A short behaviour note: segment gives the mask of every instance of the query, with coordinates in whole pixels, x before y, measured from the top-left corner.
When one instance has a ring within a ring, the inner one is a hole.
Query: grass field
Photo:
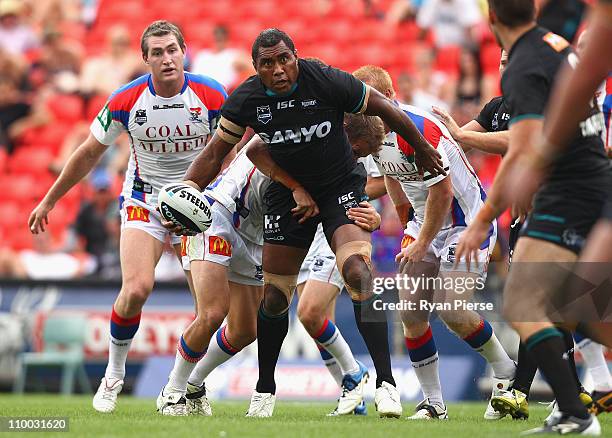
[[[252,419],[243,417],[249,402],[213,402],[213,417],[185,417],[181,418],[163,417],[155,413],[155,401],[121,396],[117,411],[109,415],[99,414],[92,409],[90,397],[82,396],[64,397],[52,395],[38,395],[24,396],[0,395],[0,416],[69,417],[69,433],[42,433],[46,436],[121,437],[171,438],[179,436],[188,437],[290,437],[299,436],[358,437],[362,438],[406,436],[420,437],[497,437],[516,436],[523,430],[539,426],[548,412],[540,406],[531,406],[531,418],[527,421],[513,421],[507,418],[497,422],[487,422],[482,417],[485,403],[471,403],[453,404],[448,407],[451,420],[425,423],[406,420],[381,419],[377,417],[372,403],[368,404],[369,413],[367,417],[344,417],[328,418],[324,415],[333,408],[333,403],[304,403],[278,402],[274,417],[269,419]],[[605,436],[612,434],[612,416],[601,415],[600,419]],[[413,409],[413,405],[404,405],[404,414],[409,413]]]

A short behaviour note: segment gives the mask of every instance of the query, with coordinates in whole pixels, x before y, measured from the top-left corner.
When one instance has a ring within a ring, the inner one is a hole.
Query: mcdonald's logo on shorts
[[[187,256],[187,250],[188,240],[188,236],[181,236],[181,256]]]
[[[130,206],[132,205],[126,207],[127,217],[127,221],[135,221],[150,222],[149,213],[151,212],[145,208],[138,206]]]
[[[221,256],[231,257],[232,252],[230,243],[224,239],[220,237],[216,236],[209,236],[209,253],[212,254],[223,255]]]
[[[411,236],[407,235],[404,235],[401,242],[401,249],[403,249],[407,247],[409,245],[416,240],[416,239]]]

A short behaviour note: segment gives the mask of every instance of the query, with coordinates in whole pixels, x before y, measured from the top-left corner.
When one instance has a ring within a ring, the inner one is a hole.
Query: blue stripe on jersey
[[[212,134],[213,132],[213,120],[220,116],[221,112],[220,108],[219,110],[208,110],[208,115],[209,129]]]
[[[610,94],[605,97],[603,104],[603,110],[605,122],[605,129],[612,129],[612,127],[610,127],[610,121],[612,109],[612,94]]]
[[[453,198],[451,212],[453,222],[452,227],[463,226],[467,226],[465,219],[465,215],[459,204],[458,200],[454,197]]]
[[[152,80],[152,76],[151,75],[148,79],[148,86],[149,90],[153,96],[156,96],[156,94]]]
[[[110,101],[114,96],[132,88],[140,85],[148,81],[151,75],[149,74],[145,74],[123,86],[113,92],[109,98]]]
[[[208,110],[208,119],[209,123],[220,115],[221,111],[220,109],[218,110]]]
[[[421,135],[425,136],[424,129],[424,124],[425,118],[422,116],[412,113],[408,111],[404,110],[404,111],[410,118],[417,128],[421,134]]]
[[[145,199],[145,193],[140,191],[132,190],[132,198],[138,200],[142,202],[146,202]]]
[[[209,77],[201,75],[197,75],[189,72],[185,72],[186,79],[193,82],[205,85],[219,92],[226,98],[228,96],[223,86],[217,81]]]
[[[487,237],[481,245],[480,248],[482,251],[490,246],[490,240],[494,232],[495,228],[493,224],[494,223],[491,223],[489,229]]]
[[[130,113],[129,111],[121,110],[117,111],[112,111],[111,113],[112,119],[121,122],[128,131],[128,129]]]

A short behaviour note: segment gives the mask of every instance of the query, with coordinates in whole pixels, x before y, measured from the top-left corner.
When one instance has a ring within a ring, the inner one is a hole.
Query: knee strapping
[[[370,272],[372,268],[371,263],[371,254],[372,246],[370,242],[366,241],[353,241],[345,244],[336,250],[336,263],[339,271],[344,279],[346,288],[353,299],[360,300],[363,296],[363,291],[356,288],[348,282],[343,269],[346,262],[351,256],[356,255],[361,257]]]
[[[285,296],[287,303],[287,307],[290,305],[294,291],[296,287],[298,275],[282,275],[269,273],[264,271],[264,285],[271,285],[278,290]]]

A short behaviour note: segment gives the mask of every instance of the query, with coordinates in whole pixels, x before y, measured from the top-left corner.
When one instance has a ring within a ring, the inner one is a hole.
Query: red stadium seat
[[[459,62],[461,54],[461,47],[457,46],[449,46],[442,48],[438,49],[436,60],[436,69],[452,75],[458,74],[459,70]]]
[[[46,171],[53,158],[53,155],[49,149],[42,146],[27,146],[29,147],[18,148],[11,158],[8,164],[8,171],[16,174],[27,173],[38,174]]]
[[[88,101],[86,105],[85,116],[85,121],[92,121],[98,114],[101,110],[105,104],[109,96],[103,95],[96,95],[91,97]]]
[[[2,226],[6,228],[12,228],[21,225],[25,224],[24,220],[26,220],[29,213],[29,210],[26,214],[19,202],[0,202],[0,217],[2,221]]]
[[[488,74],[496,73],[499,68],[499,64],[501,56],[501,51],[500,47],[496,44],[490,44],[481,48],[480,55],[480,60],[483,73]]]
[[[8,159],[8,155],[4,145],[0,145],[0,175],[4,173],[6,168],[6,166]]]
[[[5,241],[7,245],[14,250],[19,251],[26,249],[31,249],[33,245],[33,236],[25,223],[24,226],[18,226],[14,228],[10,229],[5,228]]]
[[[73,123],[81,120],[84,116],[84,102],[79,96],[74,95],[59,94],[47,100],[47,107],[57,119],[69,123]]]

